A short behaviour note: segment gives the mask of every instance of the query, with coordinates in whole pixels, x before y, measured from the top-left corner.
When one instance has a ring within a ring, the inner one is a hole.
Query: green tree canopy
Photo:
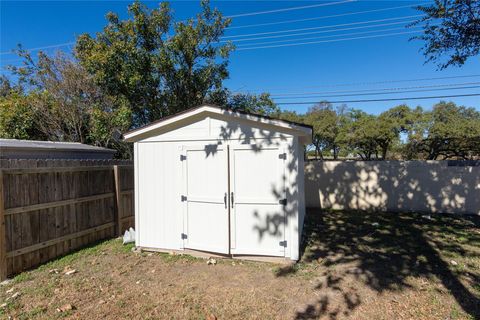
[[[360,110],[350,110],[350,116],[351,120],[345,129],[345,133],[343,137],[342,142],[348,145],[348,149],[353,153],[361,157],[362,160],[371,160],[378,157],[378,137],[385,131],[379,132],[377,122],[377,117],[366,113]]]
[[[85,69],[72,58],[60,53],[52,57],[39,52],[38,61],[34,62],[29,53],[20,49],[19,54],[25,58],[23,67],[12,67],[11,69],[19,78],[20,83],[28,89],[8,95],[3,98],[1,112],[5,114],[2,128],[3,136],[8,135],[12,136],[13,132],[20,132],[16,136],[26,139],[45,139],[53,141],[65,141],[87,143],[101,146],[127,150],[126,146],[117,139],[112,139],[114,132],[127,130],[131,123],[131,112],[122,99],[108,95],[95,83],[93,77],[87,73]],[[14,124],[17,130],[7,129]]]
[[[270,97],[269,93],[262,93],[258,95],[255,95],[247,93],[233,93],[227,89],[216,91],[210,94],[206,102],[211,103],[237,111],[240,111],[254,113],[262,115],[267,115],[274,116],[279,114],[280,110],[278,107]]]
[[[400,144],[401,134],[407,134],[411,129],[415,121],[415,112],[405,105],[401,105],[392,108],[384,112],[377,116],[366,113],[360,110],[350,110],[346,118],[345,123],[337,138],[340,144],[344,144],[346,149],[351,153],[356,154],[363,160],[382,160],[387,159],[388,153]]]
[[[38,130],[36,125],[38,122],[38,113],[31,107],[32,103],[31,98],[15,91],[12,91],[0,97],[0,138],[15,139],[30,139],[33,137],[44,137],[42,133]]]
[[[222,89],[222,81],[228,77],[228,57],[233,48],[229,43],[217,44],[231,20],[224,18],[218,10],[211,10],[208,1],[201,1],[202,11],[195,19],[173,23],[171,10],[166,2],[162,2],[158,8],[150,9],[137,1],[128,7],[130,18],[121,21],[117,15],[111,12],[107,16],[108,25],[94,38],[85,33],[79,37],[75,48],[76,56],[89,73],[93,74],[95,81],[111,95],[124,97],[129,104],[134,117],[133,126],[138,126],[199,104],[205,101],[209,94]]]
[[[327,154],[332,150],[336,149],[335,146],[336,138],[338,134],[338,127],[337,114],[330,103],[326,102],[320,102],[308,110],[305,116],[305,121],[313,127],[313,143],[317,157],[318,155],[323,160],[326,152]]]
[[[473,108],[469,108],[462,106],[458,106],[452,102],[444,102],[442,101],[434,106],[431,111],[424,113],[421,119],[418,119],[418,131],[414,139],[412,138],[410,142],[418,153],[422,154],[425,159],[431,160],[455,158],[471,159],[480,156],[480,113]]]

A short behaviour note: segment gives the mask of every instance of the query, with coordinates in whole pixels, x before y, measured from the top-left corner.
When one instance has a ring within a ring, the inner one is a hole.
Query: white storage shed
[[[312,130],[310,126],[248,113],[238,112],[210,105],[203,105],[129,132],[124,135],[126,141],[134,142],[136,246],[145,249],[196,252],[246,258],[275,257],[290,260],[299,260],[299,246],[305,213],[304,186],[304,145],[311,142]]]

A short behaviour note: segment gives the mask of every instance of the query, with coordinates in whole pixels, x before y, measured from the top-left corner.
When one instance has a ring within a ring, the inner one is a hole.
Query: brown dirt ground
[[[205,260],[187,256],[152,253],[134,253],[118,239],[107,241],[66,256],[36,269],[16,276],[11,283],[0,287],[0,318],[25,319],[213,319],[372,319],[480,319],[480,218],[475,217],[432,216],[431,220],[416,214],[372,214],[352,212],[315,212],[311,212],[307,220],[302,260],[294,266],[284,266],[267,263],[222,259],[215,265],[207,265]],[[56,311],[66,304],[74,305],[74,310]],[[65,275],[64,270],[77,269],[75,274]],[[18,291],[19,297],[11,298]]]

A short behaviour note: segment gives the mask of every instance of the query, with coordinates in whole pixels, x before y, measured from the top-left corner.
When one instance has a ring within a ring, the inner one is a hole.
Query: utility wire
[[[300,10],[327,6],[336,5],[353,2],[358,1],[356,0],[346,0],[344,1],[334,2],[317,4],[313,5],[294,7],[278,9],[265,11],[261,11],[246,13],[233,15],[225,16],[227,18],[236,18],[250,16],[269,14],[273,13],[286,12]]]
[[[396,25],[409,23],[415,21],[413,20],[409,21],[405,21],[388,23],[373,25],[344,28],[331,30],[325,30],[309,32],[297,33],[288,34],[282,35],[278,35],[263,37],[247,38],[245,39],[233,40],[232,43],[236,43],[246,41],[260,40],[271,39],[282,38],[286,37],[299,36],[316,34],[320,34],[345,31],[362,29],[379,27],[386,26]],[[247,46],[251,46],[253,44],[247,44]],[[401,28],[401,29],[405,30],[405,27]],[[376,30],[377,32],[382,30]],[[227,41],[222,41],[225,42]]]
[[[410,90],[391,92],[381,92],[363,93],[357,94],[359,93],[349,94],[336,94],[330,95],[312,96],[304,97],[300,96],[292,97],[278,97],[274,98],[275,100],[279,99],[283,100],[288,99],[296,99],[309,98],[323,100],[328,100],[323,98],[334,97],[364,96],[387,95],[403,93],[424,92],[439,91],[452,90],[456,90],[473,89],[480,88],[480,86],[476,86],[453,87],[449,88],[442,88],[424,89]]]
[[[312,5],[295,7],[286,8],[278,9],[263,11],[259,11],[239,14],[233,15],[224,16],[224,18],[237,18],[249,16],[252,16],[268,14],[293,11],[307,9],[321,7],[336,5],[353,2],[355,2],[358,0],[346,0],[344,1],[332,2],[328,3],[324,3]],[[185,19],[177,22],[181,23],[184,23],[190,21],[195,21],[198,19],[194,18],[189,18],[191,19]]]
[[[339,4],[356,1],[357,0],[346,0],[348,1],[336,2],[328,3],[309,6],[295,7],[275,10],[255,12],[237,15],[226,16],[229,17],[237,17],[251,15],[256,15],[270,13],[289,11],[296,10],[306,9],[316,7]],[[77,43],[75,42],[69,42],[63,43],[50,45],[31,48],[23,49],[29,51],[34,51],[44,49],[54,48],[67,46]],[[401,6],[397,7],[381,9],[358,12],[358,14],[363,13],[388,10],[400,8],[409,6]],[[280,33],[306,30],[306,29],[296,29],[292,30],[275,32]],[[0,55],[13,54],[13,52],[9,51],[0,52]],[[389,19],[378,20],[378,21],[397,20],[402,18],[393,18]],[[332,26],[325,26],[320,28],[332,27],[337,26],[343,26],[341,25],[334,25]],[[236,36],[229,36],[232,37],[243,37],[249,35],[238,35]],[[355,13],[348,13],[343,15],[357,14]],[[368,22],[359,22],[362,23],[369,23]],[[339,16],[338,14],[333,16]],[[422,16],[421,14],[416,16]],[[358,24],[357,22],[352,24]],[[343,25],[349,25],[348,23]],[[227,36],[223,38],[228,38]]]
[[[434,99],[442,98],[465,97],[476,96],[480,96],[480,93],[471,93],[473,94],[450,95],[434,96],[412,97],[393,98],[383,99],[376,99],[354,100],[347,100],[327,101],[330,103],[349,103],[372,102],[384,102],[388,101],[411,100]],[[280,102],[275,104],[280,105],[296,105],[315,104],[319,101],[311,101],[309,102],[304,101],[300,102]]]
[[[265,11],[260,11],[240,14],[234,15],[225,16],[225,18],[234,18],[250,16],[267,14],[274,13],[291,11],[298,10],[308,9],[312,8],[328,6],[341,4],[358,1],[356,0],[345,0],[345,1],[326,3],[312,5],[306,6],[293,7],[280,9]],[[76,43],[74,42],[70,42],[66,43],[63,43],[44,46],[33,48],[23,49],[29,51],[34,51],[44,49],[60,47],[67,46]],[[0,52],[0,55],[13,54],[11,51]],[[184,22],[188,20],[184,20]]]
[[[394,83],[413,82],[420,82],[436,80],[447,80],[454,79],[473,78],[480,77],[480,74],[471,74],[469,75],[463,75],[440,77],[419,78],[409,79],[385,80],[380,81],[366,82],[342,83],[338,84],[322,85],[307,86],[303,86],[303,88],[310,88],[333,87],[338,87],[359,86]],[[291,87],[271,87],[271,89],[275,89],[279,90],[286,89],[291,89]],[[248,93],[256,92],[265,91],[265,89],[258,90],[249,90]]]
[[[347,36],[366,34],[381,32],[401,30],[405,30],[405,27],[398,27],[394,28],[390,28],[377,30],[365,31],[349,33],[345,33],[333,35],[320,36],[312,37],[308,37],[289,39],[278,40],[274,41],[258,42],[245,44],[235,45],[236,48],[240,48],[245,47],[262,45],[280,43],[311,40],[318,40],[338,37]]]
[[[301,35],[317,34],[322,33],[334,32],[350,30],[355,29],[361,29],[375,27],[383,26],[401,24],[409,21],[403,21],[401,22],[385,24],[380,24],[368,26],[364,26],[331,30],[320,31],[307,33],[290,34],[284,35],[280,35],[268,37],[261,37],[246,39],[235,40],[235,42],[240,41],[249,41],[263,39],[268,39],[286,37]],[[34,48],[24,50],[28,51],[33,51],[48,48],[67,46],[74,44],[76,42],[72,42],[68,43]],[[257,47],[249,48],[249,46],[255,45],[253,46],[260,45],[276,42],[268,42],[264,43],[258,43],[243,45],[238,46],[238,50],[246,50],[257,49]],[[22,59],[17,59],[13,60],[6,60],[0,61],[0,63],[22,61]],[[290,44],[293,45],[297,45],[315,43],[319,42],[309,42],[311,43]],[[339,39],[335,41],[353,40],[354,38],[350,39]],[[11,54],[11,52],[2,52],[0,55]],[[376,32],[387,31],[388,29],[384,30],[376,30]],[[296,39],[296,41],[302,40],[309,40],[308,39]],[[419,31],[413,31],[411,32],[407,32],[405,33],[421,32]],[[348,34],[340,34],[339,36],[350,35]],[[279,41],[282,42],[288,42],[293,40]],[[377,36],[373,36],[371,37],[385,36],[387,35],[379,35]],[[325,38],[329,38],[332,36],[326,36]],[[364,33],[373,33],[371,31]],[[334,40],[326,42],[335,42]],[[290,46],[288,45],[279,45],[282,46]],[[268,48],[266,47],[258,47],[259,48]],[[276,46],[269,46],[272,47],[278,47]],[[362,34],[361,32],[356,34]]]
[[[347,41],[362,39],[368,39],[373,38],[386,37],[400,35],[418,33],[423,31],[409,31],[407,32],[401,32],[386,34],[374,35],[370,36],[356,37],[337,39],[317,41],[303,42],[287,44],[271,45],[260,46],[248,47],[244,47],[236,49],[236,51],[252,50],[259,49],[275,48],[284,47],[296,46],[305,45],[336,42]]]
[[[24,49],[22,50],[29,51],[34,51],[44,49],[60,47],[67,46],[77,43],[75,42],[67,42],[69,43],[64,43],[51,45],[39,47]],[[3,51],[5,52],[0,52],[0,55],[11,54],[15,54],[11,51]]]
[[[284,24],[288,24],[292,23],[301,22],[311,21],[330,18],[348,16],[353,15],[357,15],[367,13],[387,11],[410,7],[411,8],[419,4],[415,5],[408,5],[378,9],[362,11],[352,12],[341,14],[330,15],[310,18],[290,20],[274,22],[253,24],[240,26],[233,26],[225,28],[227,29],[236,29],[254,27],[266,26]]]
[[[364,21],[332,25],[328,25],[316,27],[302,28],[282,30],[276,31],[256,33],[244,34],[228,36],[220,37],[223,39],[228,39],[246,37],[265,35],[284,33],[302,31],[315,30],[328,28],[339,27],[349,26],[353,25],[366,24],[378,22],[392,21],[395,20],[404,20],[419,17],[425,16],[423,13],[418,15],[411,15],[407,16],[390,18],[370,20]],[[234,41],[236,40],[231,40]]]
[[[447,84],[430,85],[424,86],[413,86],[407,87],[385,88],[374,89],[356,90],[342,90],[338,91],[316,92],[312,92],[290,93],[284,93],[276,95],[271,95],[271,97],[287,96],[310,95],[321,95],[325,94],[346,93],[359,93],[375,91],[396,91],[400,90],[421,89],[433,88],[444,87],[451,87],[471,85],[480,85],[480,82],[465,82],[467,83]]]
[[[323,36],[298,38],[290,39],[286,39],[274,41],[263,42],[235,45],[237,49],[239,48],[253,46],[265,45],[278,43],[282,43],[311,40],[318,40],[332,38],[345,36],[349,36],[374,33],[401,30],[405,30],[405,27],[399,27],[395,28],[390,28],[377,30],[357,32]],[[416,29],[412,29],[412,31],[414,30]]]

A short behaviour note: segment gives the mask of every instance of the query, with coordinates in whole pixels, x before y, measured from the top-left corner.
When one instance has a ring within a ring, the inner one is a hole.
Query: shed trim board
[[[285,120],[276,119],[266,116],[233,110],[213,105],[206,104],[197,107],[191,108],[172,116],[161,119],[150,124],[130,131],[124,134],[124,140],[127,142],[135,142],[143,139],[154,131],[164,129],[168,130],[170,125],[177,126],[182,126],[182,120],[188,119],[197,115],[208,114],[222,115],[228,117],[233,117],[246,120],[282,128],[289,130],[296,131],[302,136],[308,136],[310,140],[312,136],[312,127],[308,125]]]
[[[165,120],[126,134],[125,139],[134,143],[136,246],[161,250],[210,252],[228,256],[263,257],[274,257],[291,260],[299,260],[299,242],[304,213],[303,186],[298,185],[299,181],[303,182],[303,172],[299,171],[304,144],[310,142],[312,131],[310,127],[283,121],[231,111],[211,106],[201,106]]]

